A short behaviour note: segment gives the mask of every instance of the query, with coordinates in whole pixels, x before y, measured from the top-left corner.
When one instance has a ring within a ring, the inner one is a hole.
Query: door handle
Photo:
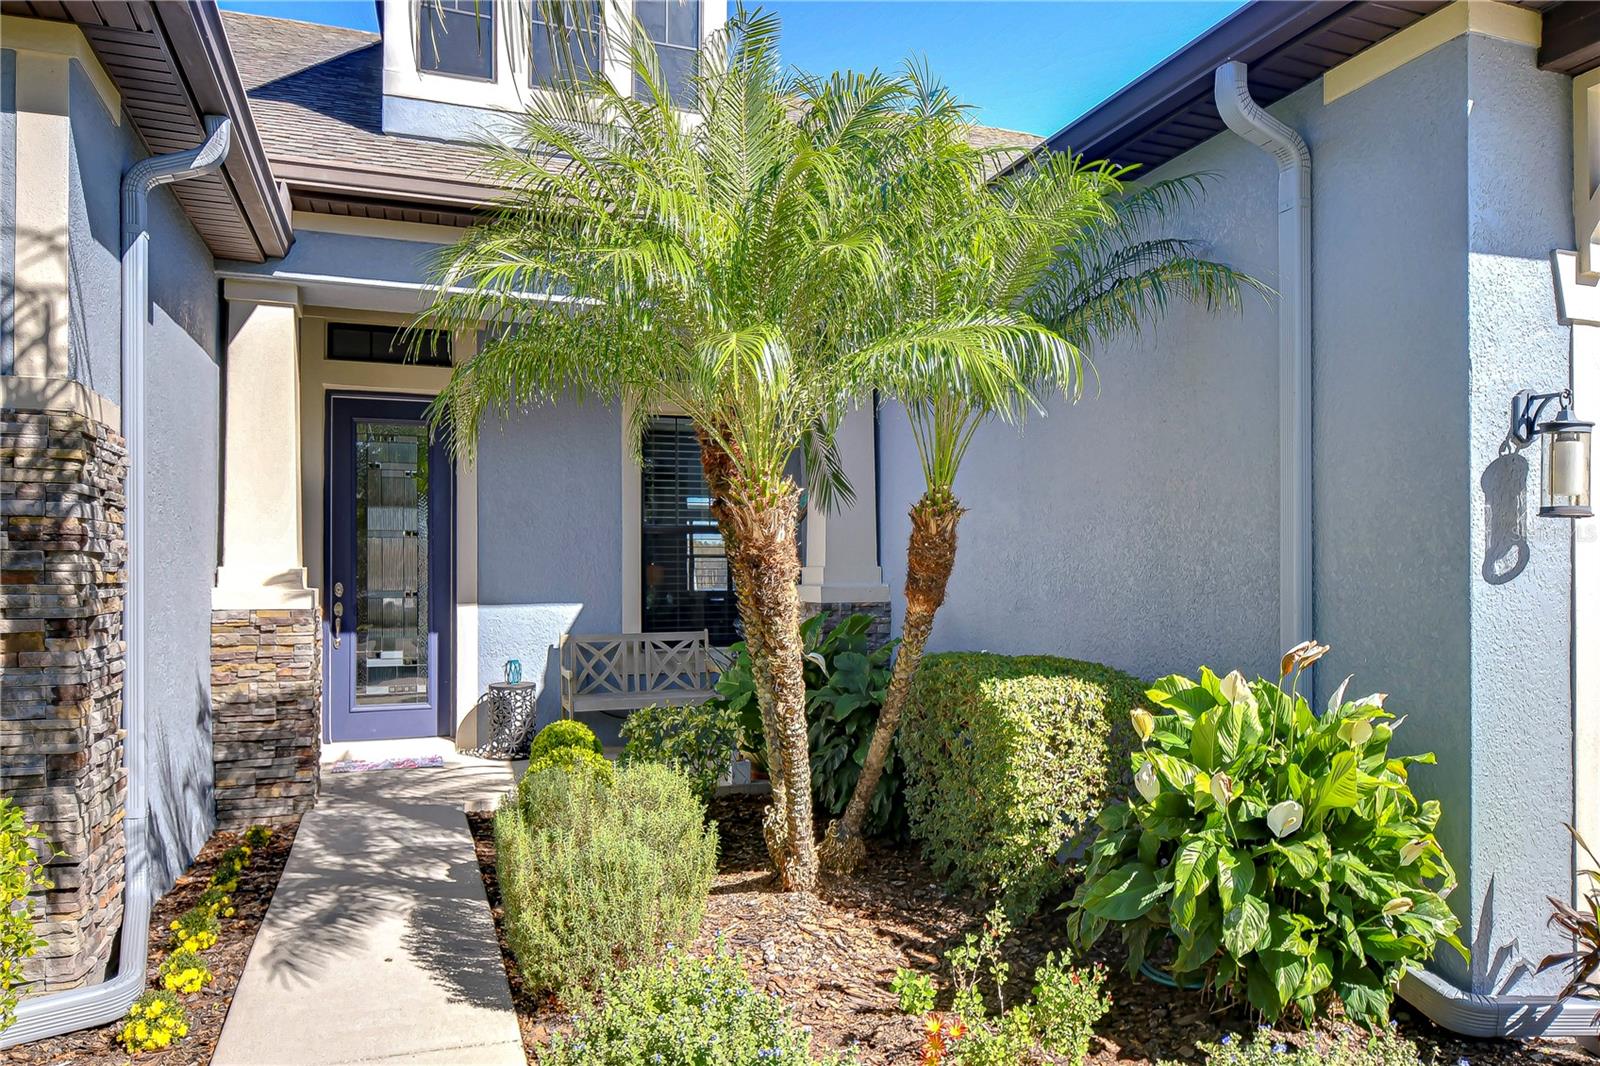
[[[333,589],[335,603],[332,609],[334,618],[333,629],[333,647],[338,650],[341,646],[342,632],[342,620],[345,608],[342,599],[344,588],[342,581],[335,581]]]

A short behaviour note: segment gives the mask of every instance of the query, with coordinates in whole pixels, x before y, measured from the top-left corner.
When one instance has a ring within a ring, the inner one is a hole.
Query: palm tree
[[[1056,336],[1015,308],[966,308],[927,315],[900,313],[887,306],[902,252],[890,240],[901,227],[886,190],[918,187],[928,148],[947,143],[937,116],[920,114],[905,81],[876,74],[813,79],[783,74],[777,57],[777,18],[741,10],[701,50],[689,117],[675,107],[653,47],[635,23],[629,48],[645,91],[637,99],[598,76],[558,87],[535,102],[521,124],[520,141],[488,150],[486,172],[507,193],[493,215],[444,254],[433,304],[418,324],[446,330],[490,325],[478,355],[456,368],[434,408],[459,450],[471,452],[482,416],[571,395],[624,403],[634,444],[651,409],[669,404],[694,422],[753,663],[774,797],[765,822],[767,845],[785,889],[810,890],[816,877],[797,578],[798,488],[785,470],[793,454],[806,456],[811,500],[821,506],[850,492],[833,455],[833,430],[849,408],[888,383],[891,369],[922,360],[965,365],[967,376],[997,397],[1020,353],[1046,364],[1068,357]]]
[[[961,306],[1012,307],[1055,332],[1074,354],[1156,318],[1176,298],[1210,309],[1239,306],[1243,289],[1257,285],[1252,279],[1200,257],[1194,241],[1146,235],[1174,209],[1200,192],[1201,177],[1185,177],[1128,189],[1123,180],[1130,170],[1046,150],[998,180],[943,184],[938,198],[919,187],[902,214],[909,224],[898,238],[919,250],[899,259],[901,300],[929,317]],[[952,488],[975,431],[990,420],[1016,421],[1050,394],[1075,401],[1083,386],[1080,361],[1033,363],[1022,350],[1001,393],[972,389],[943,362],[907,363],[894,391],[906,408],[926,487],[911,510],[901,639],[882,710],[845,814],[831,824],[820,853],[826,869],[852,872],[863,857],[862,828],[954,565],[958,523],[964,511]],[[942,97],[919,70],[911,72],[925,99]]]

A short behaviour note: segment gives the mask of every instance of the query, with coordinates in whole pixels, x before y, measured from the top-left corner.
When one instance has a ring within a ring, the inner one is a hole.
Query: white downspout
[[[1230,130],[1272,155],[1278,164],[1278,236],[1280,444],[1280,650],[1314,637],[1312,554],[1312,424],[1311,155],[1305,142],[1295,131],[1270,115],[1250,96],[1245,63],[1229,61],[1215,70],[1214,97],[1219,113]]]
[[[0,1047],[7,1047],[113,1021],[122,1016],[144,988],[152,903],[147,856],[148,786],[144,728],[146,663],[145,618],[145,334],[149,303],[148,196],[152,188],[201,176],[221,168],[229,153],[232,124],[228,117],[206,116],[207,139],[195,149],[149,157],[131,166],[122,181],[121,345],[122,415],[128,458],[125,522],[127,569],[124,598],[125,667],[123,697],[124,760],[128,773],[125,832],[125,872],[118,972],[114,978],[95,985],[23,999],[18,1005],[15,1022],[0,1035]]]

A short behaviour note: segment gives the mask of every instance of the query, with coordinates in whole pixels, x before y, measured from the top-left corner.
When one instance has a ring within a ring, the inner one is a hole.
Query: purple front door
[[[326,658],[325,740],[348,741],[450,735],[453,718],[449,696],[453,615],[453,467],[444,444],[433,438],[425,421],[427,399],[335,394],[329,395],[327,475]]]

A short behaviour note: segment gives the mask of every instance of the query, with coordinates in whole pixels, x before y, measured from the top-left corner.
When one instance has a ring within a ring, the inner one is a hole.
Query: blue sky
[[[1061,2],[1038,0],[770,0],[763,5],[782,14],[784,25],[783,51],[787,61],[806,70],[823,73],[841,68],[898,67],[908,55],[926,56],[937,75],[977,109],[983,123],[1046,135],[1054,132],[1242,5],[1242,0],[1148,0]],[[220,0],[221,7],[375,31],[374,4],[368,0]]]

